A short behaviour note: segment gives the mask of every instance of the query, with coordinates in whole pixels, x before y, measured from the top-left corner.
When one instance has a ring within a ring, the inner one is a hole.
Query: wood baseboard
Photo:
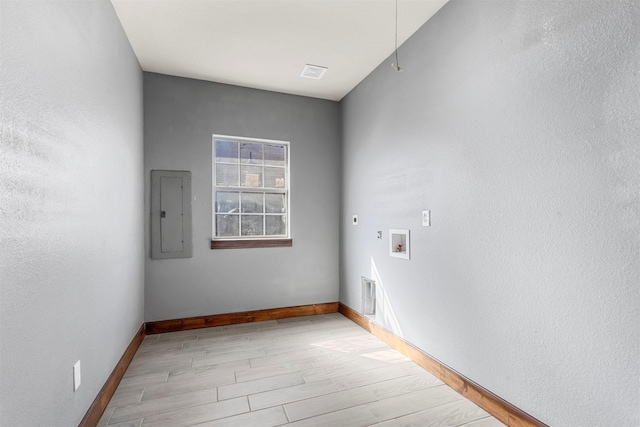
[[[144,322],[133,338],[126,350],[88,410],[80,423],[78,427],[95,427],[116,390],[123,376],[141,343],[145,335],[145,326]]]
[[[389,331],[383,328],[349,307],[341,303],[339,303],[339,312],[352,321],[406,356],[469,400],[477,405],[508,426],[513,427],[547,427],[545,424],[492,393],[428,355]]]
[[[311,315],[334,313],[338,312],[338,302],[270,309],[242,312],[177,319],[149,322],[146,323],[146,334],[153,334],[171,332],[201,328],[230,325],[295,317]]]

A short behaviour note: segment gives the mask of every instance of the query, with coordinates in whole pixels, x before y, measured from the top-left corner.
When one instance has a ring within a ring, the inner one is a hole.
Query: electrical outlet
[[[382,239],[382,231],[377,231],[377,237],[378,239]]]
[[[359,224],[359,220],[358,215],[353,215],[352,219],[352,223],[353,225],[357,225]]]
[[[431,226],[430,214],[430,210],[424,210],[426,211],[422,211],[422,226]]]
[[[74,391],[75,391],[79,388],[81,381],[81,367],[80,360],[79,360],[74,364],[73,368],[74,380]]]

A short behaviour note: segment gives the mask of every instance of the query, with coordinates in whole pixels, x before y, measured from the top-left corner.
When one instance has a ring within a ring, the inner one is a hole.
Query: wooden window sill
[[[248,239],[244,240],[211,240],[211,249],[235,249],[258,248],[288,247],[292,247],[292,239]]]

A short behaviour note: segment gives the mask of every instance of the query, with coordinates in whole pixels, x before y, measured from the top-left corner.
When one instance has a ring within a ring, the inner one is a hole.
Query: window
[[[224,248],[286,246],[291,246],[289,212],[289,146],[288,142],[213,135],[213,158],[213,230],[212,249]]]

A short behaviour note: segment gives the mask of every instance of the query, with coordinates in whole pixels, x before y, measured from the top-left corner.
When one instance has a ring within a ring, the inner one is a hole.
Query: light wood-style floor
[[[332,314],[252,323],[146,336],[100,421],[98,426],[201,426],[230,426],[251,427],[274,426],[375,426],[386,427],[415,426],[449,426],[494,427],[503,425],[487,413],[455,392],[436,378],[340,314]]]

